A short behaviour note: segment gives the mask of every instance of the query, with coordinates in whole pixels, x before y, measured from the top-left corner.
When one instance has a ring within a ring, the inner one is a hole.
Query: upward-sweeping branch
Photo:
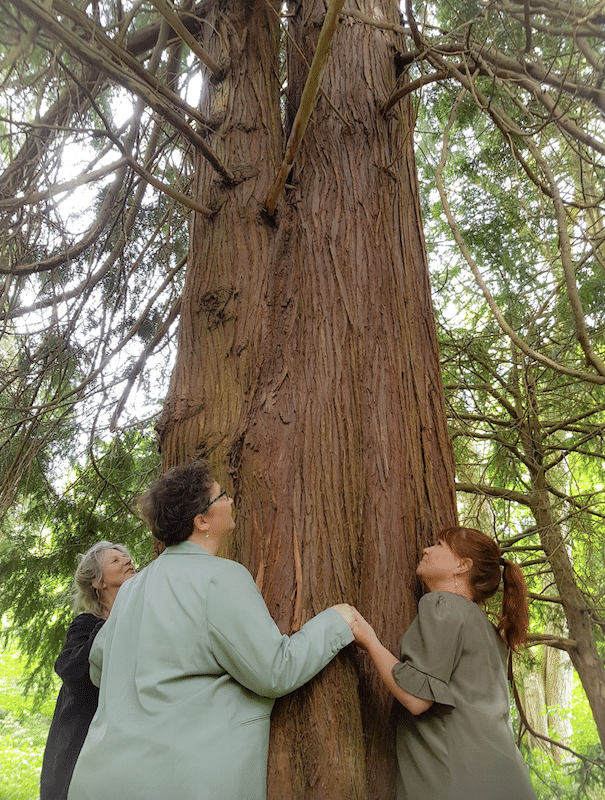
[[[304,134],[318,95],[321,80],[330,49],[332,39],[337,29],[340,15],[345,0],[331,0],[318,41],[316,50],[302,94],[298,111],[295,117],[287,144],[283,160],[274,182],[267,194],[266,209],[270,217],[274,215],[278,198],[286,183],[287,178],[301,145]]]

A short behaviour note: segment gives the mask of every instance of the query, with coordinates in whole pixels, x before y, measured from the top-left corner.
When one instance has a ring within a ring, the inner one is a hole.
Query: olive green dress
[[[507,648],[479,605],[457,594],[434,591],[421,598],[418,615],[402,639],[400,661],[393,669],[393,677],[399,685],[417,697],[434,701],[430,709],[419,716],[413,716],[402,706],[397,731],[397,752],[399,764],[398,800],[535,800],[536,796],[525,764],[515,742],[511,725],[508,686],[506,670]]]

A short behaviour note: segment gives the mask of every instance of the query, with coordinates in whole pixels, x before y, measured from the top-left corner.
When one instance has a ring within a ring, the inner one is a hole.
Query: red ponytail
[[[504,586],[501,618],[497,628],[511,649],[515,650],[518,646],[526,641],[529,621],[529,612],[525,579],[519,566],[515,563],[503,559],[503,580]]]

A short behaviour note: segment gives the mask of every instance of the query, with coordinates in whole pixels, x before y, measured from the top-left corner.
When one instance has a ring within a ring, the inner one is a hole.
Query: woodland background
[[[356,127],[335,99],[333,75],[359,72],[357,49],[345,41],[352,29],[387,37],[393,83],[380,98],[367,90],[377,120],[402,107],[412,124],[400,150],[413,142],[449,435],[455,455],[455,488],[459,520],[489,532],[523,568],[531,594],[531,647],[515,661],[515,726],[540,798],[604,797],[605,645],[605,448],[605,174],[605,4],[601,2],[448,2],[396,4],[384,3],[232,3],[251,14],[271,16],[276,59],[271,74],[281,92],[272,111],[279,123],[284,161],[267,194],[263,224],[296,203],[297,159],[305,163],[304,141],[317,137],[323,115]],[[165,430],[171,375],[179,349],[178,330],[187,273],[194,274],[191,232],[229,207],[229,186],[247,186],[250,175],[227,176],[211,147],[221,123],[203,114],[200,98],[211,84],[219,95],[232,66],[214,61],[204,43],[203,22],[227,14],[221,2],[137,3],[0,0],[0,264],[2,303],[0,310],[0,609],[4,639],[0,691],[0,798],[35,798],[40,756],[57,686],[51,670],[71,617],[69,586],[78,554],[100,538],[126,543],[140,568],[153,557],[153,545],[135,513],[136,496],[163,467],[155,432]],[[222,288],[202,296],[215,330],[229,325],[233,290]],[[284,54],[306,24],[314,43],[302,69]],[[200,190],[203,161],[223,180],[206,206]],[[247,491],[234,467],[230,473],[241,518],[250,517]],[[240,133],[252,143],[255,132],[241,122]],[[400,168],[395,161],[381,167],[387,176]],[[250,45],[239,29],[241,54]],[[337,216],[338,204],[320,213]],[[258,85],[259,107],[268,109]]]

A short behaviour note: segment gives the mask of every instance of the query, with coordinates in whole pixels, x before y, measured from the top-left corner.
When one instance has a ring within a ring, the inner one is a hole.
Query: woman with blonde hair
[[[398,800],[536,800],[529,773],[516,746],[511,725],[507,673],[508,654],[525,641],[528,624],[528,606],[524,578],[518,565],[502,557],[497,543],[478,530],[454,526],[441,531],[434,546],[425,548],[416,571],[428,591],[420,600],[417,616],[402,639],[399,660],[379,642],[374,630],[357,611],[353,631],[357,643],[368,652],[384,683],[401,705],[396,740],[399,767]],[[502,609],[497,626],[491,623],[481,605],[496,593],[503,583]]]
[[[130,554],[122,545],[103,541],[94,545],[84,554],[80,556],[73,583],[73,606],[77,614],[67,633],[65,644],[55,663],[55,670],[63,682],[57,701],[45,749],[40,786],[40,800],[65,800],[73,770],[98,702],[98,690],[90,680],[88,658],[93,641],[108,616],[121,584],[135,574]]]

